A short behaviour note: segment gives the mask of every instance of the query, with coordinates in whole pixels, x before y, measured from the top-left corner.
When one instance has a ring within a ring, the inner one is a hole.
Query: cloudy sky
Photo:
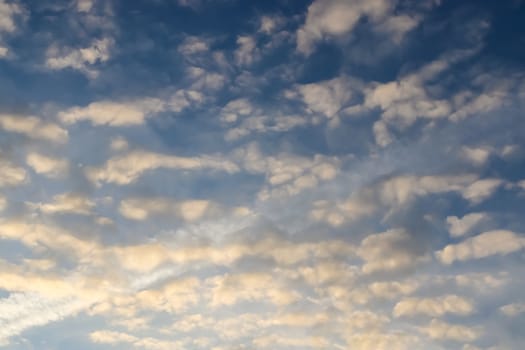
[[[356,350],[523,349],[525,321],[525,60],[525,4],[518,0],[51,0],[0,0],[0,349],[67,350],[71,349],[224,350],[295,349]]]

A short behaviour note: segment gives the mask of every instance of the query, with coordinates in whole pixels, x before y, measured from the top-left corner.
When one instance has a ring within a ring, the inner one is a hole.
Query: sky
[[[17,350],[122,349],[169,350],[406,350],[520,350],[525,342],[525,62],[525,2],[518,0],[47,0],[0,0],[0,348]]]

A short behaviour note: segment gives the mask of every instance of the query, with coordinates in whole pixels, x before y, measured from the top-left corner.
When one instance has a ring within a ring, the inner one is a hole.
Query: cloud
[[[464,146],[461,151],[462,151],[462,156],[467,160],[473,164],[479,166],[481,166],[485,164],[488,160],[491,154],[491,150],[486,148],[480,147],[473,148]]]
[[[123,200],[120,204],[119,211],[126,218],[134,220],[145,220],[152,216],[159,215],[174,215],[186,221],[190,222],[198,220],[214,211],[218,212],[218,208],[211,202],[207,200],[196,200],[176,201],[165,198],[135,198]]]
[[[166,99],[152,98],[144,98],[135,100],[119,102],[109,101],[102,101],[94,102],[84,107],[73,107],[59,113],[59,119],[66,124],[73,124],[84,120],[89,121],[95,126],[104,125],[117,127],[126,126],[132,126],[144,124],[147,119],[161,112],[170,111],[178,113],[191,106],[202,102],[203,97],[200,92],[189,90],[179,90]]]
[[[95,255],[100,252],[100,248],[95,240],[89,241],[78,238],[66,230],[55,225],[28,221],[30,220],[13,219],[7,220],[5,219],[0,221],[0,238],[5,239],[18,241],[29,248],[42,251],[50,250],[71,256],[76,258],[78,263],[86,260],[95,262]],[[22,282],[25,279],[20,277]]]
[[[22,168],[15,165],[7,159],[0,154],[0,172],[3,176],[0,176],[0,188],[5,187],[10,187],[20,185],[26,182],[28,178],[26,171]]]
[[[373,21],[379,21],[385,18],[391,10],[394,5],[390,2],[382,0],[364,1],[359,0],[350,2],[338,0],[316,0],[309,6],[307,16],[305,23],[297,32],[297,49],[303,53],[308,54],[313,51],[315,43],[327,37],[344,35],[352,31],[357,24],[361,17],[366,17]]]
[[[306,84],[297,86],[296,88],[306,106],[308,107],[307,111],[311,113],[318,113],[325,116],[327,118],[334,118],[340,110],[347,104],[354,95],[354,91],[358,86],[358,82],[347,77],[340,77],[334,79],[322,82]]]
[[[37,174],[41,174],[47,177],[52,178],[62,178],[68,175],[69,169],[69,163],[67,159],[59,159],[46,156],[42,155],[38,153],[33,152],[26,155],[26,162]]]
[[[427,326],[419,328],[421,332],[427,335],[432,339],[445,340],[453,340],[458,342],[463,343],[471,342],[479,338],[481,334],[479,328],[467,327],[462,325],[450,324],[437,319],[433,319]]]
[[[373,273],[379,271],[395,271],[410,268],[424,261],[424,257],[418,256],[414,254],[411,243],[412,239],[410,235],[403,230],[390,230],[385,232],[376,234],[368,235],[361,243],[357,251],[357,255],[362,258],[365,262],[362,269],[365,274]]]
[[[2,196],[0,196],[0,212],[4,211],[6,208],[8,204],[7,200]]]
[[[238,47],[234,54],[237,65],[244,66],[251,65],[260,58],[260,53],[258,47],[257,49],[257,44],[255,38],[251,36],[239,36],[237,39],[237,43]]]
[[[17,29],[17,20],[25,15],[25,10],[23,6],[17,1],[12,1],[6,2],[5,0],[1,0],[0,3],[0,59],[8,56],[9,51],[8,47],[3,46],[3,35],[15,32]]]
[[[325,201],[314,202],[314,207],[310,213],[311,217],[316,220],[326,222],[333,226],[340,226],[347,222],[357,220],[371,215],[381,209],[388,209],[388,215],[406,208],[417,199],[431,195],[452,192],[458,193],[472,201],[482,198],[487,195],[486,191],[482,193],[476,181],[476,176],[471,174],[464,174],[460,175],[433,175],[427,176],[405,175],[398,175],[385,178],[363,187],[359,188],[345,200],[333,203]]]
[[[516,316],[522,313],[525,313],[525,303],[511,303],[500,307],[500,311],[507,316],[512,317]]]
[[[464,198],[473,204],[478,204],[493,195],[493,193],[505,182],[500,179],[481,179],[471,184],[466,188],[462,192]]]
[[[371,331],[356,334],[348,333],[343,335],[347,342],[348,349],[375,350],[401,350],[419,348],[422,344],[419,338],[406,332]]]
[[[430,298],[409,298],[403,299],[396,304],[393,310],[393,315],[397,318],[405,316],[425,315],[435,317],[440,317],[447,314],[451,314],[464,316],[472,314],[475,310],[474,304],[468,299],[455,295],[447,295],[442,297]]]
[[[205,282],[210,285],[210,306],[216,307],[223,305],[231,305],[244,300],[250,301],[263,300],[270,302],[277,305],[287,305],[299,299],[300,295],[295,291],[293,291],[279,284],[271,275],[262,273],[253,273],[249,274],[227,275],[210,278]]]
[[[0,346],[5,346],[9,345],[9,338],[15,336],[32,327],[42,326],[51,322],[61,320],[77,313],[87,306],[83,302],[70,298],[65,298],[51,299],[43,297],[35,293],[13,293],[6,298],[0,299],[0,307],[2,311],[0,318]]]
[[[520,250],[525,247],[525,239],[518,234],[507,230],[496,230],[486,232],[474,237],[466,239],[460,243],[447,245],[444,249],[436,252],[436,257],[444,264],[449,265],[456,261],[466,261],[474,259],[479,259],[496,255],[506,255]]]
[[[41,212],[47,214],[65,214],[69,213],[83,215],[90,215],[95,205],[93,201],[81,194],[68,192],[54,196],[52,201],[47,203],[28,203],[32,208],[37,209]]]
[[[120,185],[126,185],[135,182],[143,173],[161,168],[168,169],[195,170],[209,169],[211,170],[224,171],[231,174],[239,171],[238,166],[234,163],[217,156],[181,157],[170,155],[137,150],[109,159],[102,167],[86,167],[86,177],[93,183],[99,185],[104,182],[109,183],[114,183]]]
[[[478,225],[482,220],[486,220],[489,216],[485,213],[471,213],[459,218],[456,216],[450,216],[445,219],[449,228],[450,235],[453,237],[460,237],[465,235]]]
[[[181,341],[171,341],[158,339],[150,337],[137,337],[133,335],[121,332],[104,330],[90,332],[89,337],[92,342],[102,344],[128,344],[136,348],[152,350],[162,350],[181,349],[184,343]]]
[[[312,158],[296,156],[283,153],[273,156],[264,156],[256,143],[252,143],[242,149],[238,149],[235,153],[234,157],[240,161],[243,167],[247,172],[257,174],[266,174],[266,179],[267,187],[262,189],[258,195],[259,199],[264,200],[274,197],[283,197],[296,195],[306,189],[316,187],[320,182],[332,180],[337,176],[339,169],[339,161],[334,157],[328,157],[321,155],[316,155]]]
[[[95,67],[110,60],[111,56],[111,52],[114,45],[114,40],[111,38],[104,38],[93,40],[89,46],[83,48],[59,47],[55,45],[52,46],[47,50],[45,63],[46,67],[52,70],[61,70],[66,68],[70,68],[81,72],[90,78],[96,78],[99,73]]]
[[[58,125],[50,122],[46,122],[39,118],[31,116],[20,116],[0,114],[0,128],[10,132],[22,134],[31,139],[48,141],[54,143],[63,144],[68,141],[68,131],[62,128]]]

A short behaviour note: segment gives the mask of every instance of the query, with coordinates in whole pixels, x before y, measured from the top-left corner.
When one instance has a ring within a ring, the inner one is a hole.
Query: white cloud
[[[501,312],[507,316],[512,317],[516,316],[522,313],[525,313],[525,303],[512,303],[502,306],[500,309]]]
[[[403,299],[396,304],[393,310],[393,315],[397,317],[421,315],[426,315],[434,317],[440,317],[447,314],[452,314],[465,316],[473,313],[475,309],[473,302],[465,298],[454,295],[447,295],[442,297],[430,298],[409,298]]]
[[[273,156],[265,156],[261,153],[257,144],[251,143],[246,147],[239,149],[235,152],[235,158],[239,160],[246,171],[257,174],[265,174],[267,186],[260,191],[258,197],[262,200],[267,200],[273,197],[283,197],[296,195],[306,189],[315,187],[321,182],[334,179],[338,174],[340,162],[337,158],[320,155],[316,155],[312,158],[301,157],[284,153]]]
[[[195,170],[208,169],[222,171],[229,173],[234,173],[239,171],[238,165],[232,162],[217,156],[181,157],[144,151],[131,151],[131,152],[109,159],[102,167],[88,167],[86,170],[86,175],[91,182],[95,184],[100,184],[104,182],[124,185],[132,183],[138,179],[143,173],[161,168],[168,169]]]
[[[39,118],[30,116],[19,116],[0,114],[0,128],[10,132],[22,134],[31,139],[42,140],[62,144],[68,142],[68,131],[55,124],[50,122],[46,122]]]
[[[241,99],[237,99],[230,101],[222,108],[221,115],[221,121],[228,123],[232,123],[237,121],[241,117],[250,115],[256,113],[261,113],[256,111],[255,107],[251,104],[249,100],[243,98]]]
[[[28,178],[26,171],[22,168],[15,165],[7,159],[0,154],[0,172],[3,176],[0,176],[0,188],[4,187],[8,187],[20,185],[26,182]]]
[[[440,251],[436,252],[436,257],[444,264],[451,264],[456,261],[465,261],[475,259],[479,259],[495,255],[506,255],[520,250],[525,247],[525,238],[518,234],[511,231],[503,230],[496,230],[483,233],[475,237],[469,238],[458,244],[450,244]]]
[[[302,85],[296,87],[303,101],[307,106],[309,111],[315,113],[319,113],[328,118],[332,118],[336,116],[339,111],[347,104],[353,95],[353,92],[356,88],[357,82],[353,81],[349,78],[345,77],[341,77],[318,83],[314,83]]]
[[[0,0],[0,32],[12,32],[16,30],[15,17],[23,12],[22,8],[17,1],[9,2],[4,1],[6,0]]]
[[[468,233],[477,225],[483,220],[487,219],[488,215],[485,213],[471,213],[459,218],[456,216],[450,216],[445,219],[449,228],[450,235],[453,237],[460,237],[465,235]]]
[[[93,40],[89,46],[82,48],[72,48],[68,47],[60,48],[55,45],[50,47],[47,52],[45,65],[50,69],[55,70],[59,70],[67,68],[78,70],[85,74],[90,78],[96,78],[99,73],[94,67],[98,64],[106,62],[111,58],[111,51],[114,45],[114,40],[109,38]]]
[[[90,215],[92,210],[95,207],[95,203],[91,200],[83,195],[76,193],[65,193],[54,196],[52,201],[47,203],[28,203],[31,207],[39,210],[44,213],[49,214],[53,214],[70,213],[84,215]]]
[[[347,348],[339,347],[337,348],[344,349],[376,350],[396,350],[417,349],[422,348],[422,343],[419,338],[411,334],[405,332],[371,331],[359,333],[346,332],[343,336],[347,342]]]
[[[367,17],[373,22],[379,22],[386,18],[395,3],[383,0],[371,0],[367,1],[363,0],[350,1],[338,0],[316,0],[309,6],[305,24],[297,31],[297,47],[300,52],[308,54],[313,51],[315,43],[327,37],[339,36],[351,32],[362,17]]]
[[[461,325],[454,324],[450,324],[437,319],[433,319],[427,326],[419,328],[421,332],[427,335],[432,339],[445,340],[453,340],[462,343],[472,342],[473,341],[480,337],[481,333],[479,328],[474,328]]]
[[[301,297],[297,292],[278,284],[276,280],[271,275],[262,273],[227,275],[214,277],[207,280],[206,282],[210,287],[210,306],[215,307],[223,305],[231,305],[244,300],[250,301],[261,300],[265,300],[277,305],[287,305],[297,300]]]
[[[78,0],[76,1],[77,11],[80,12],[90,12],[94,5],[94,0]]]
[[[123,200],[120,204],[119,211],[124,217],[134,220],[145,220],[155,215],[174,215],[189,222],[195,221],[203,217],[216,209],[214,204],[207,200],[196,200],[176,201],[165,198],[136,198]]]
[[[61,121],[67,124],[73,124],[83,120],[90,121],[93,125],[124,126],[142,125],[149,118],[163,111],[170,111],[178,113],[194,104],[198,104],[202,102],[203,98],[202,94],[196,91],[188,90],[179,90],[166,99],[152,98],[145,98],[127,101],[116,102],[107,100],[94,102],[84,107],[73,107],[59,113],[59,117]]]
[[[225,138],[227,141],[236,140],[255,132],[259,133],[276,132],[285,132],[298,127],[306,125],[310,123],[309,119],[303,116],[295,115],[283,115],[271,116],[261,115],[259,116],[252,116],[244,118],[239,125],[231,129],[226,133]]]
[[[61,178],[67,176],[69,169],[69,162],[65,159],[59,159],[46,156],[34,152],[30,153],[26,157],[26,162],[37,174],[41,174],[51,178]]]
[[[461,151],[461,155],[467,160],[471,163],[475,165],[480,166],[484,165],[488,160],[491,154],[491,150],[487,148],[481,147],[476,147],[476,148],[464,146]]]
[[[493,195],[496,191],[505,181],[498,179],[480,179],[482,180],[475,181],[462,191],[462,196],[472,204],[478,204]]]
[[[253,64],[254,62],[258,60],[260,55],[259,50],[257,47],[257,43],[254,37],[250,36],[239,36],[237,39],[237,43],[238,47],[235,53],[235,59],[237,64],[241,66],[245,66]]]
[[[275,16],[262,16],[260,20],[260,24],[258,32],[264,33],[270,35],[280,28],[285,20],[281,17],[277,16],[273,15]]]
[[[181,44],[179,45],[178,50],[181,54],[186,55],[191,55],[206,52],[210,49],[208,41],[198,37],[190,36],[185,38]]]
[[[72,298],[49,299],[34,293],[13,293],[6,298],[0,299],[0,308],[2,312],[0,316],[0,346],[9,344],[9,338],[15,336],[32,327],[42,326],[51,322],[60,320],[75,314],[85,308],[88,304],[85,302]]]
[[[115,152],[118,152],[127,150],[129,147],[129,145],[126,139],[120,136],[119,136],[112,139],[110,145],[110,149]]]
[[[3,36],[5,34],[14,33],[17,29],[17,19],[24,15],[25,10],[23,6],[17,0],[11,1],[0,0],[0,58],[8,56],[9,48],[2,46]]]
[[[357,255],[362,258],[365,262],[362,268],[363,272],[368,274],[379,271],[391,271],[407,269],[421,263],[424,258],[416,255],[411,250],[411,237],[403,230],[390,230],[385,232],[367,236],[361,243],[357,251]]]

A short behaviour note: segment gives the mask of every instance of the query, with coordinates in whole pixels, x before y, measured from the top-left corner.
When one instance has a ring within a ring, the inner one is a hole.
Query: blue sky
[[[0,349],[209,349],[213,350],[280,349],[398,350],[411,349],[522,349],[525,323],[525,264],[525,120],[522,115],[525,99],[525,7],[522,1],[383,0],[243,1],[234,0],[70,1],[0,0]]]

